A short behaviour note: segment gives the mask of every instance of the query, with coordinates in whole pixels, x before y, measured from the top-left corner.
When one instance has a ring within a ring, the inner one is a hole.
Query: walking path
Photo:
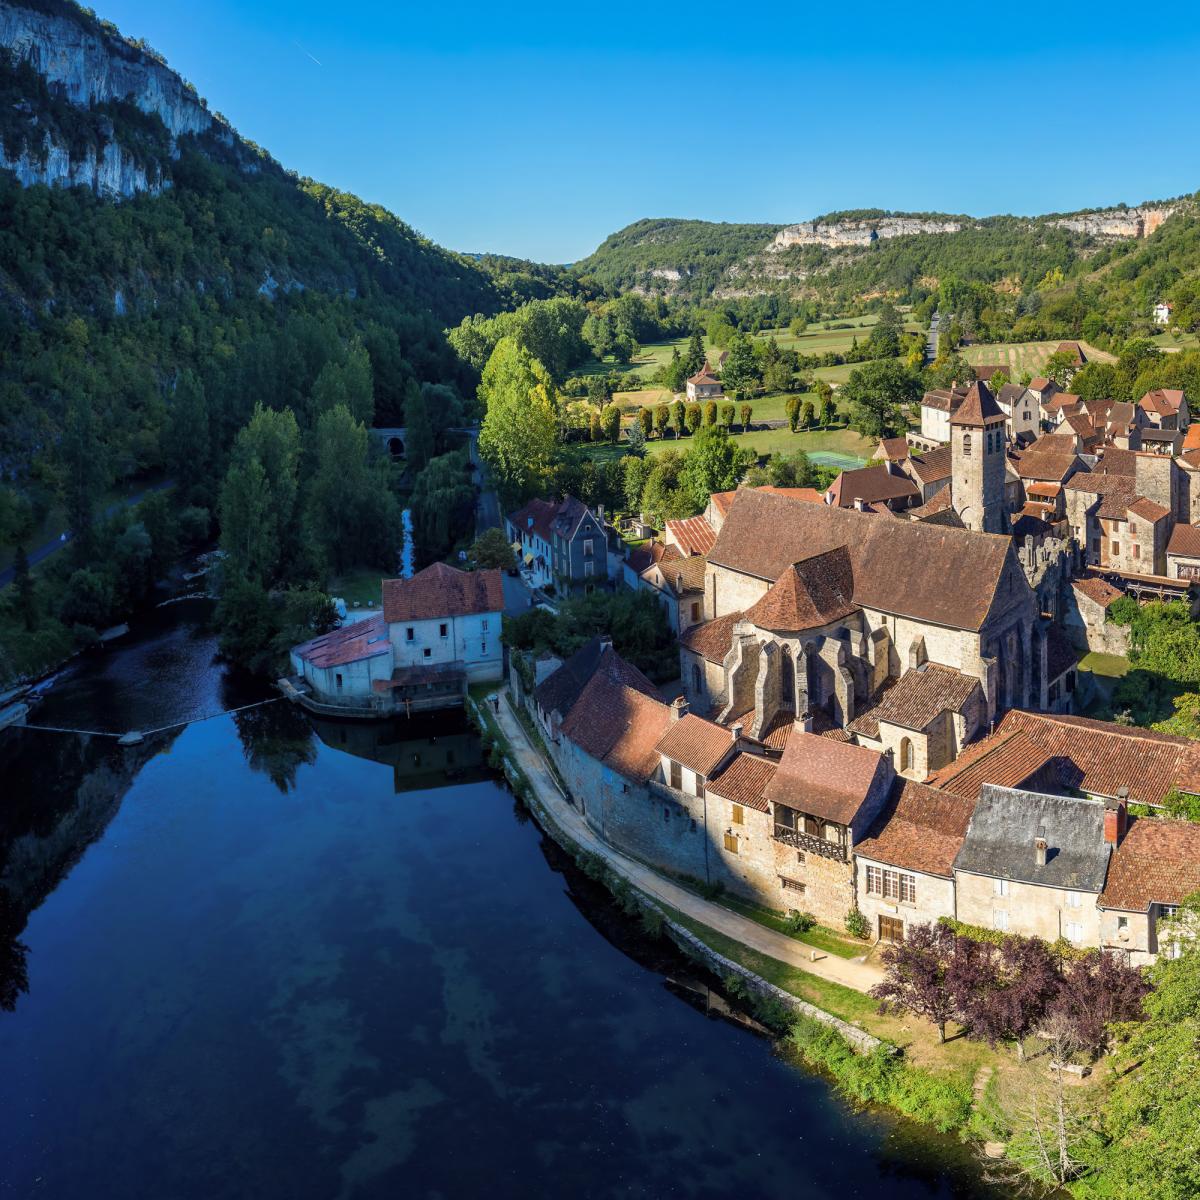
[[[566,798],[538,749],[530,741],[525,730],[506,703],[502,703],[496,716],[518,764],[537,793],[537,797],[574,842],[600,858],[642,892],[759,953],[822,978],[864,992],[883,979],[883,972],[872,964],[826,955],[812,962],[810,947],[693,893],[610,846],[594,833],[577,809]],[[508,701],[508,688],[502,688],[499,693]]]

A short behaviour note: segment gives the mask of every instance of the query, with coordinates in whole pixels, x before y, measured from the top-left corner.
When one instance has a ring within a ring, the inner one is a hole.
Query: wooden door
[[[904,924],[901,918],[880,915],[878,919],[879,923],[879,940],[897,943],[904,941]]]

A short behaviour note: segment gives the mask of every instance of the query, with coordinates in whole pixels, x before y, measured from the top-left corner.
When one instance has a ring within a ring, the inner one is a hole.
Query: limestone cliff
[[[1105,240],[1120,240],[1145,238],[1155,232],[1167,218],[1179,209],[1179,205],[1172,204],[1143,207],[1105,210],[1089,213],[1074,214],[1050,219],[1050,223],[1069,230]]]
[[[869,246],[877,240],[923,233],[956,233],[964,226],[958,220],[902,216],[889,216],[871,220],[819,221],[791,225],[778,232],[768,249],[776,251],[799,245],[818,245],[833,248]]]
[[[23,97],[4,114],[4,136],[0,151],[0,167],[14,171],[24,185],[85,186],[116,199],[142,192],[156,193],[169,184],[162,162],[174,154],[176,137],[204,133],[214,128],[214,119],[193,89],[145,48],[125,39],[116,30],[65,0],[39,0],[36,10],[13,0],[0,0],[0,47],[11,79],[29,78],[21,70],[31,69],[45,86],[40,97]],[[129,106],[162,125],[164,146],[161,155],[147,154],[145,146],[124,145],[122,132],[104,112],[113,106]],[[65,104],[93,116],[74,137],[67,137],[52,110]],[[222,127],[223,140],[232,140]]]

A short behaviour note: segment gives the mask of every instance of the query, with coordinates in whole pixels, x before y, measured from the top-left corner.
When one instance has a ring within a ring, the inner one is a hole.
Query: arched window
[[[972,442],[970,433],[964,433],[962,440],[962,452],[964,456],[971,456]]]
[[[692,668],[693,676],[693,689],[698,695],[702,690],[702,675],[700,665],[694,663]]]
[[[911,770],[913,765],[913,745],[911,739],[903,737],[900,746],[900,769],[901,773],[905,773]]]

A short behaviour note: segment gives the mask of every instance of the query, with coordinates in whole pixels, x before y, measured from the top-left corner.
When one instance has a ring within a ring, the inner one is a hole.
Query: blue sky
[[[266,147],[286,166],[385,205],[426,234],[451,248],[569,262],[587,254],[609,233],[644,215],[787,223],[841,208],[1037,213],[1171,196],[1200,189],[1196,88],[1200,18],[1194,5],[1110,3],[925,4],[788,5],[577,3],[498,5],[267,0],[252,4],[220,0],[101,0],[96,11],[154,45],[241,133]]]

